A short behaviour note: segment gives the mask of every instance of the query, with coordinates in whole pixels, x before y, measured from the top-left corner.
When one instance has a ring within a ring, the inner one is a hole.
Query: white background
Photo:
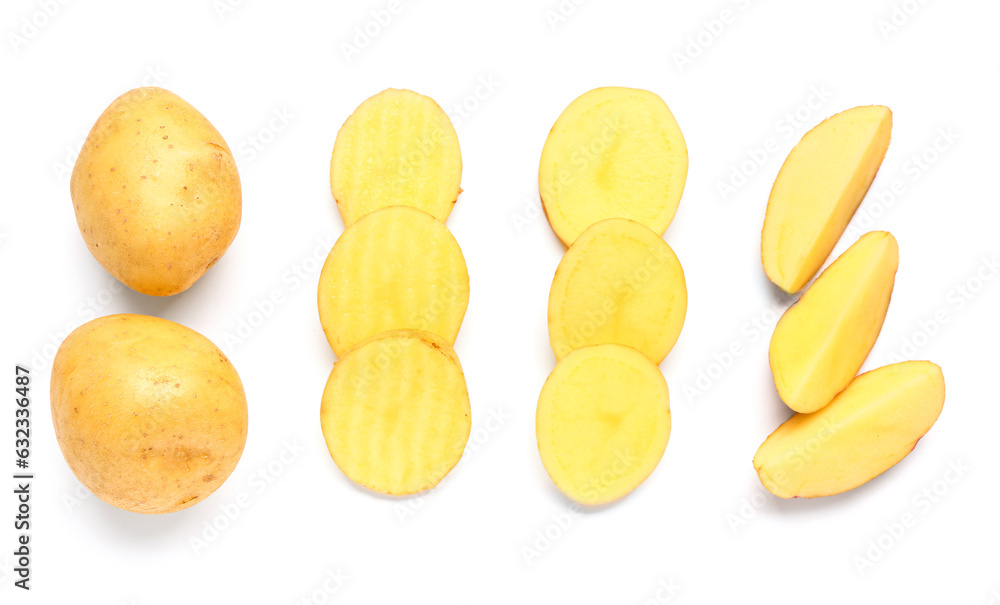
[[[990,264],[997,260],[998,7],[995,3],[900,0],[655,2],[563,1],[565,20],[552,24],[558,0],[346,2],[67,2],[7,0],[2,11],[3,135],[0,145],[3,374],[13,390],[13,364],[31,364],[34,380],[32,592],[13,587],[12,404],[0,420],[0,564],[0,602],[163,603],[183,602],[504,603],[782,602],[987,603],[1000,597],[997,362],[999,280]],[[343,227],[328,186],[328,161],[337,129],[361,101],[387,87],[410,88],[433,97],[454,115],[463,151],[465,190],[447,223],[467,255],[472,298],[457,346],[473,402],[474,448],[438,488],[420,498],[392,500],[357,489],[339,472],[325,449],[318,421],[320,395],[335,358],[320,330],[314,298],[319,264]],[[662,366],[672,392],[673,433],[665,457],[648,481],[622,502],[578,515],[546,476],[535,447],[534,409],[540,387],[554,364],[545,323],[548,286],[563,250],[537,208],[537,161],[549,127],[572,98],[603,84],[648,88],[666,99],[686,136],[691,164],[683,201],[665,237],[684,264],[689,292],[688,316],[679,343]],[[894,110],[893,142],[879,174],[838,254],[867,229],[889,229],[899,240],[901,260],[890,312],[866,370],[900,357],[930,359],[943,366],[948,388],[944,414],[911,455],[885,475],[850,493],[818,500],[779,501],[763,492],[750,462],[758,445],[789,413],[775,395],[765,357],[771,326],[788,303],[762,275],[758,236],[770,185],[787,152],[809,127],[839,110],[877,102]],[[64,334],[92,317],[119,312],[146,313],[182,322],[224,347],[242,376],[250,404],[250,432],[243,459],[227,483],[205,502],[175,515],[143,516],[114,509],[82,489],[57,450],[48,410],[49,361]],[[236,153],[244,192],[243,226],[226,256],[189,291],[165,300],[121,288],[89,254],[78,231],[69,198],[68,176],[76,151],[98,115],[117,95],[142,84],[159,84],[184,97],[212,121]],[[275,289],[284,299],[241,345],[225,343]],[[344,54],[358,30],[391,5],[399,10],[357,54]],[[753,149],[770,148],[735,192],[720,193]],[[895,538],[886,530],[909,512],[916,521]],[[336,572],[347,578],[339,588],[324,579]],[[196,552],[192,537],[209,543]]]

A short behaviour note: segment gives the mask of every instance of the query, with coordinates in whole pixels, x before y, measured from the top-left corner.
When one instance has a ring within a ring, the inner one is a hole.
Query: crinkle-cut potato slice
[[[324,391],[321,408],[321,425],[329,451],[338,467],[353,481],[375,491],[392,495],[408,495],[432,488],[455,466],[463,454],[471,429],[469,398],[461,365],[451,346],[438,336],[427,332],[403,330],[380,334],[354,347],[336,362]]]
[[[549,296],[548,319],[550,341],[557,359],[562,359],[573,350],[590,345],[612,343],[633,346],[658,364],[666,357],[678,338],[686,315],[687,294],[683,270],[674,252],[661,237],[644,225],[627,219],[614,218],[600,221],[586,229],[571,245],[557,268]]]
[[[433,99],[409,90],[388,89],[364,101],[347,120],[337,134],[331,160],[330,177],[331,189],[346,227],[367,213],[383,207],[395,205],[413,206],[429,213],[442,222],[446,220],[461,190],[462,159],[457,134],[448,116]]]
[[[776,387],[783,401],[796,412],[811,413],[825,406],[854,379],[875,343],[883,324],[889,305],[898,263],[898,248],[895,238],[887,232],[871,232],[864,235],[830,265],[806,291],[798,302],[786,311],[776,326],[770,343],[769,358]]]
[[[601,344],[575,350],[558,363],[544,384],[537,407],[536,428],[539,452],[544,466],[557,487],[570,499],[585,505],[598,505],[611,502],[628,494],[645,480],[657,465],[665,450],[669,437],[671,422],[667,384],[658,367],[642,353],[630,347],[614,344]]]
[[[672,220],[682,195],[688,168],[687,148],[681,131],[670,110],[661,98],[650,91],[619,87],[604,87],[587,92],[572,102],[557,119],[547,138],[542,152],[539,171],[539,188],[546,217],[557,235],[567,247],[590,225],[607,218],[627,218],[644,224],[659,235],[663,234]]]
[[[796,414],[771,434],[760,447],[754,458],[754,466],[764,487],[776,496],[783,498],[830,496],[858,487],[886,471],[910,453],[918,441],[933,425],[941,412],[945,395],[944,379],[940,367],[928,361],[906,361],[882,367],[859,376],[827,406],[813,414]]]
[[[769,197],[762,234],[762,262],[768,279],[787,292],[793,293],[802,289],[821,267],[837,243],[866,194],[875,177],[889,146],[892,126],[892,112],[885,106],[864,106],[847,110],[828,118],[804,135],[787,157],[776,178]]]
[[[392,206],[370,213],[347,228],[333,247],[321,272],[318,291],[319,316],[327,338],[338,357],[353,345],[382,332],[399,329],[416,329],[434,332],[453,345],[461,325],[469,300],[469,277],[462,250],[445,225],[425,212],[406,206]]]

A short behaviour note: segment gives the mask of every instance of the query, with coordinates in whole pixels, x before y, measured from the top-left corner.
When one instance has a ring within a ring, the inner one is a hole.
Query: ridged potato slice
[[[666,357],[678,338],[686,315],[687,294],[683,270],[675,254],[661,237],[640,223],[626,219],[616,218],[600,221],[589,227],[571,245],[557,268],[549,295],[548,322],[550,341],[557,359],[562,359],[573,350],[589,345],[609,343],[623,344],[636,348],[658,364]]]
[[[445,225],[425,212],[406,206],[394,206],[381,209],[366,215],[346,229],[328,255],[319,279],[318,300],[320,320],[329,343],[338,356],[354,345],[381,332],[400,329],[417,329],[432,332],[454,344],[468,304],[469,294],[468,272],[461,249]]]
[[[787,292],[793,293],[802,289],[821,267],[843,233],[872,183],[889,146],[892,126],[892,112],[885,106],[864,106],[847,110],[828,118],[804,135],[787,157],[776,178],[769,197],[762,234],[762,262],[768,279]]]
[[[607,218],[627,218],[644,224],[659,235],[663,234],[674,216],[684,188],[688,165],[687,148],[679,126],[664,101],[654,93],[645,90],[617,87],[604,87],[587,92],[572,102],[557,119],[545,142],[539,167],[539,188],[546,217],[557,235],[567,247],[590,225]]]
[[[628,494],[645,480],[659,463],[668,442],[671,424],[667,384],[657,366],[644,355],[631,347],[614,344],[604,344],[577,349],[559,362],[544,384],[537,406],[536,429],[539,452],[544,466],[557,487],[569,498],[581,504],[598,505],[616,500]]]
[[[795,305],[788,309],[776,326],[770,343],[769,360],[776,387],[783,401],[794,411],[805,413],[814,412],[827,404],[854,379],[875,343],[883,324],[889,305],[898,263],[898,248],[895,238],[887,232],[871,232],[864,235],[823,272]]]
[[[462,159],[457,134],[448,116],[433,99],[408,90],[388,89],[364,101],[346,121],[337,134],[331,160],[330,177],[331,189],[346,227],[367,213],[386,206],[407,205],[426,211],[442,222],[446,220],[461,190]]]
[[[352,481],[378,492],[394,495],[412,494],[434,487],[457,464],[463,453],[471,430],[470,405],[463,372],[457,357],[449,344],[438,336],[427,332],[402,330],[380,334],[350,350],[335,363],[323,395],[321,409],[321,425],[328,448],[336,464]]]
[[[767,438],[754,456],[754,466],[764,487],[777,496],[783,498],[829,496],[858,487],[889,469],[911,452],[920,438],[932,427],[941,412],[945,395],[944,379],[940,367],[928,361],[908,361],[882,367],[859,376],[826,407],[812,414],[796,414]]]

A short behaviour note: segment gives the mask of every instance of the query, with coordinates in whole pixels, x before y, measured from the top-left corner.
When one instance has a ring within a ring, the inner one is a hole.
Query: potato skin
[[[115,277],[133,289],[148,295],[167,296],[186,290],[223,255],[237,234],[241,218],[241,188],[235,161],[224,139],[206,118],[177,95],[161,88],[149,87],[131,90],[118,98],[101,114],[83,145],[71,177],[71,196],[81,234],[94,257]]]
[[[57,440],[66,460],[78,479],[101,499],[124,510],[152,514],[172,512],[189,507],[213,493],[233,471],[245,446],[248,419],[245,392],[235,368],[218,348],[199,333],[170,321],[149,316],[124,314],[103,317],[84,324],[69,335],[61,345],[54,360],[51,378],[51,412]]]

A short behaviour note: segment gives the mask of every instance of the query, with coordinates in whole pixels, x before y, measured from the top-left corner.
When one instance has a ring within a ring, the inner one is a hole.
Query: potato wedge
[[[770,343],[769,360],[776,387],[783,401],[793,410],[802,413],[811,413],[826,405],[854,379],[875,343],[883,324],[889,305],[898,263],[898,248],[895,238],[887,232],[871,232],[864,235],[823,272],[795,305],[788,309],[776,326]]]
[[[794,293],[802,289],[821,267],[843,233],[866,194],[885,156],[891,138],[892,112],[885,106],[864,106],[844,111],[828,118],[804,135],[787,157],[776,178],[769,197],[762,234],[762,262],[768,279],[787,292]]]
[[[327,258],[320,276],[318,292],[319,315],[327,339],[338,356],[354,345],[381,332],[400,329],[417,329],[433,332],[454,344],[468,304],[469,294],[468,272],[461,249],[445,225],[425,212],[406,206],[391,206],[368,214],[348,227],[337,241]]]
[[[331,160],[330,176],[331,188],[345,225],[349,226],[360,217],[379,208],[395,205],[412,206],[429,213],[442,222],[446,220],[461,190],[462,161],[457,134],[448,116],[433,99],[408,90],[388,89],[364,101],[347,120],[337,134]]]
[[[550,341],[557,359],[562,359],[573,350],[589,345],[609,343],[623,344],[636,348],[658,364],[666,357],[678,338],[686,315],[687,294],[683,270],[675,254],[661,237],[644,225],[628,219],[614,218],[600,221],[589,227],[571,245],[557,268],[549,295],[548,322]]]
[[[471,430],[470,405],[462,368],[451,346],[439,336],[427,332],[403,330],[380,334],[348,351],[335,364],[324,391],[320,413],[322,429],[329,451],[338,467],[353,481],[375,491],[393,495],[413,494],[434,487],[457,464],[463,453]]]
[[[645,480],[659,463],[668,442],[671,424],[667,383],[656,365],[640,352],[630,347],[614,344],[602,344],[575,350],[558,363],[544,384],[537,406],[536,429],[539,452],[544,466],[557,487],[570,499],[585,505],[598,505],[614,501],[628,494]]]
[[[882,367],[859,376],[826,407],[812,414],[796,414],[767,438],[754,456],[754,466],[764,487],[780,498],[829,496],[858,487],[889,469],[912,451],[918,441],[933,425],[941,412],[945,395],[944,379],[940,367],[928,361],[908,361]]]
[[[663,234],[674,216],[683,192],[688,168],[687,148],[681,131],[668,107],[660,97],[646,90],[617,87],[604,87],[585,93],[572,102],[557,119],[545,142],[539,167],[539,188],[546,217],[557,235],[567,247],[590,225],[607,218],[626,218],[642,223],[659,235]]]

